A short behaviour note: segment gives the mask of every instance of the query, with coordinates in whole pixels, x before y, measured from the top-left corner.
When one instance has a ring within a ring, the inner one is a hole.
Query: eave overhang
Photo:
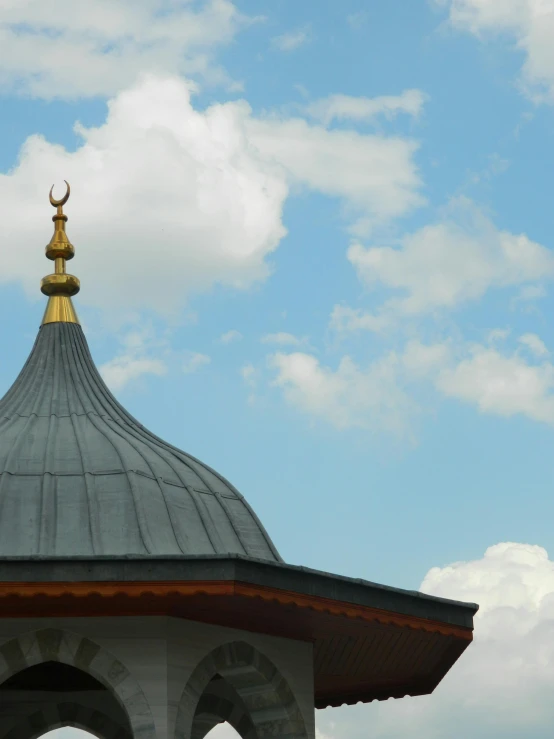
[[[322,707],[431,693],[472,640],[473,618],[478,606],[299,567],[233,555],[200,557],[64,558],[13,558],[0,560],[0,618],[42,617],[163,615],[311,642],[314,647],[315,707]]]

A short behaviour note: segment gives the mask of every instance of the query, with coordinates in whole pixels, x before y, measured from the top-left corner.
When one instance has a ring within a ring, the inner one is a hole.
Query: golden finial
[[[69,218],[63,213],[63,206],[70,197],[70,187],[66,180],[67,189],[65,195],[59,200],[54,199],[52,194],[54,186],[50,189],[49,199],[52,206],[56,207],[57,211],[52,218],[55,225],[54,233],[45,251],[47,258],[55,262],[55,272],[43,278],[41,282],[41,292],[49,297],[42,324],[57,322],[79,323],[70,297],[76,295],[80,289],[80,281],[72,275],[66,273],[66,261],[74,257],[74,247],[70,242],[65,231],[65,224]]]

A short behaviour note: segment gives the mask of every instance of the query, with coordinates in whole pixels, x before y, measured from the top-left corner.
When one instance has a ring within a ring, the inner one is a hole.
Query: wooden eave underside
[[[472,629],[336,600],[232,580],[216,581],[184,582],[0,582],[0,617],[11,618],[89,616],[120,616],[150,615],[175,617],[314,643],[315,706],[320,707],[431,693],[472,640]]]

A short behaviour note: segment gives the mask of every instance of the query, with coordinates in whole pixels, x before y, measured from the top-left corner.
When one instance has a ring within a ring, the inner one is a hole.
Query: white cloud
[[[229,344],[240,340],[244,337],[238,330],[233,329],[226,332],[219,337],[219,342],[225,344]]]
[[[519,293],[517,297],[517,301],[534,301],[546,297],[547,292],[543,285],[527,285],[522,288]]]
[[[359,122],[366,122],[374,120],[378,116],[383,116],[387,119],[391,119],[400,113],[404,113],[416,117],[420,115],[426,96],[422,91],[415,89],[410,89],[396,96],[382,96],[374,98],[359,97],[335,94],[313,102],[304,107],[304,111],[310,116],[327,126],[335,120],[349,120]]]
[[[492,348],[476,346],[471,349],[469,357],[462,360],[454,366],[442,369],[436,380],[437,388],[445,395],[475,404],[481,412],[508,417],[516,415],[524,415],[533,420],[554,424],[554,365],[545,361],[539,364],[530,364],[516,353],[511,356],[507,356]]]
[[[268,159],[283,168],[292,182],[341,200],[347,216],[354,221],[353,229],[362,234],[368,232],[372,225],[404,214],[423,204],[424,200],[419,191],[422,184],[414,162],[414,155],[418,147],[415,141],[399,137],[363,134],[352,131],[328,130],[320,126],[311,126],[303,119],[280,120],[269,118],[264,120],[250,119],[248,129],[253,142]]]
[[[512,354],[499,352],[493,343],[502,337],[501,331],[488,346],[456,344],[452,341],[424,344],[416,340],[408,341],[402,352],[388,352],[367,365],[358,365],[348,356],[343,357],[335,370],[322,364],[314,355],[301,352],[275,354],[269,358],[270,367],[276,372],[273,384],[281,388],[286,401],[302,411],[314,420],[324,421],[340,430],[357,428],[405,433],[409,432],[412,418],[423,410],[419,400],[426,387],[432,387],[441,395],[474,405],[480,412],[504,417],[521,416],[544,423],[554,424],[554,365],[546,361],[542,342],[538,336],[527,334],[520,337],[518,343],[525,345],[539,358],[534,363],[526,360],[516,349]]]
[[[184,373],[191,374],[197,371],[202,367],[210,364],[211,358],[207,355],[196,352],[189,352],[186,356],[182,368]]]
[[[427,573],[420,590],[436,596],[477,603],[480,607],[475,618],[474,641],[432,695],[330,710],[318,713],[318,724],[325,732],[332,721],[335,736],[348,736],[352,739],[366,739],[368,725],[374,739],[392,739],[405,734],[408,725],[411,739],[468,739],[489,739],[493,737],[539,739],[548,736],[554,723],[554,707],[551,697],[554,686],[554,564],[541,546],[508,542],[489,547],[481,559],[433,568]]]
[[[51,181],[67,179],[74,189],[66,210],[69,217],[68,233],[76,247],[76,259],[69,265],[81,279],[82,289],[76,301],[115,312],[148,308],[166,315],[181,309],[191,295],[221,283],[241,289],[266,278],[270,271],[264,260],[277,246],[285,231],[280,218],[287,193],[287,182],[249,143],[243,124],[250,114],[245,103],[216,105],[201,113],[192,108],[187,84],[176,78],[148,77],[110,102],[106,123],[92,130],[77,126],[84,143],[73,153],[33,135],[24,144],[18,165],[7,175],[0,175],[0,195],[14,216],[13,232],[4,240],[17,239],[18,250],[2,249],[3,268],[0,281],[18,279],[36,296],[39,278],[52,266],[39,256],[40,246],[50,234],[47,194]]]
[[[538,285],[525,285],[519,289],[510,302],[510,307],[514,310],[518,310],[523,313],[535,313],[540,315],[540,310],[537,302],[548,295],[546,288],[542,283]]]
[[[348,251],[348,258],[355,268],[361,280],[370,288],[378,284],[401,293],[385,302],[375,314],[364,313],[342,306],[335,309],[331,319],[332,327],[341,330],[359,329],[380,330],[393,320],[422,315],[441,309],[451,309],[462,303],[479,299],[491,288],[508,288],[554,277],[554,256],[550,250],[531,240],[524,234],[514,234],[500,230],[472,203],[464,198],[451,203],[444,219],[403,237],[397,246],[365,247],[358,243],[352,244]]]
[[[414,405],[398,380],[402,364],[395,354],[391,353],[377,360],[368,366],[361,369],[349,356],[342,357],[336,370],[321,365],[317,358],[307,353],[296,352],[291,354],[277,353],[269,358],[270,367],[277,372],[272,384],[281,388],[287,402],[312,418],[328,423],[340,430],[355,428],[392,431],[396,433],[406,432],[406,419],[414,409]]]
[[[256,400],[256,391],[258,383],[258,377],[259,373],[252,363],[246,363],[240,370],[240,374],[246,386],[248,387],[250,391],[247,399],[249,404],[253,404]]]
[[[365,312],[360,309],[354,309],[346,305],[335,305],[330,316],[330,328],[340,333],[350,333],[364,330],[368,330],[374,332],[380,332],[388,326],[389,318],[383,315],[379,316]]]
[[[299,28],[301,29],[292,30],[281,35],[277,36],[272,39],[272,45],[281,51],[289,52],[294,50],[307,43],[310,37],[310,33],[308,28]]]
[[[538,357],[543,357],[549,355],[549,351],[543,341],[535,334],[530,333],[523,335],[519,338],[519,342],[526,346],[532,353]]]
[[[290,405],[299,409],[312,419],[325,422],[340,430],[355,428],[405,435],[410,435],[411,420],[420,410],[413,388],[414,383],[429,382],[450,362],[450,348],[448,344],[425,345],[417,341],[409,341],[400,354],[392,351],[363,366],[357,364],[348,356],[343,356],[336,369],[324,365],[314,356],[305,352],[277,353],[268,358],[269,366],[276,373],[271,384],[281,388],[285,399]]]
[[[328,131],[300,120],[255,119],[245,101],[213,105],[200,113],[191,106],[189,86],[178,78],[148,76],[110,101],[106,122],[97,128],[76,127],[83,143],[73,152],[33,135],[23,145],[17,165],[7,175],[0,175],[0,197],[12,218],[5,224],[0,281],[20,280],[32,295],[38,295],[38,282],[50,265],[39,258],[40,246],[49,235],[47,193],[51,182],[67,179],[74,189],[66,210],[69,217],[68,232],[76,247],[76,260],[70,265],[83,284],[76,302],[108,309],[113,314],[147,308],[166,315],[180,311],[191,296],[221,283],[242,290],[268,277],[270,270],[266,260],[285,234],[281,212],[291,184],[299,184],[338,199],[353,217],[383,221],[401,214],[420,203],[419,182],[412,156],[416,145],[404,139],[362,135],[345,131]],[[18,242],[17,252],[6,246]]]
[[[261,342],[267,344],[275,344],[283,346],[289,345],[292,346],[298,346],[305,343],[305,339],[301,339],[287,332],[279,332],[275,333],[267,334],[261,338]]]
[[[73,3],[68,0],[10,0],[2,3],[0,17],[0,47],[2,51],[0,70],[0,88],[10,92],[46,98],[73,98],[83,96],[109,96],[134,83],[140,72],[180,74],[198,76],[209,82],[229,82],[226,73],[213,62],[212,50],[229,42],[248,21],[229,0],[204,0],[199,4],[181,0],[170,3],[160,0],[138,3],[133,0],[119,0],[115,3],[104,0],[89,0],[85,3]]]
[[[257,372],[255,368],[251,363],[248,363],[240,369],[240,373],[242,377],[246,384],[250,385],[251,387],[255,386]]]
[[[451,353],[451,347],[449,342],[426,345],[416,340],[411,340],[406,345],[402,357],[402,364],[408,376],[414,379],[419,379],[433,376],[437,371],[441,370],[450,359]]]
[[[509,329],[499,329],[497,328],[492,330],[488,333],[487,340],[488,344],[494,344],[506,340],[511,333]]]
[[[132,356],[125,355],[121,355],[102,365],[99,369],[104,380],[110,389],[115,392],[123,388],[132,381],[137,379],[145,375],[149,375],[163,376],[168,371],[163,361],[151,358],[136,358]]]
[[[131,382],[145,375],[164,376],[168,370],[165,361],[159,357],[152,356],[155,352],[159,354],[161,349],[165,348],[165,342],[154,337],[151,330],[147,329],[140,331],[131,331],[122,339],[123,351],[114,358],[100,366],[99,371],[111,391],[116,392],[122,389]]]
[[[538,99],[546,95],[550,102],[554,102],[554,48],[552,41],[554,34],[554,6],[551,0],[438,0],[440,5],[448,5],[450,21],[455,26],[466,30],[484,39],[487,33],[507,33],[515,40],[515,48],[525,54],[525,60],[522,71],[522,81],[529,93]]]

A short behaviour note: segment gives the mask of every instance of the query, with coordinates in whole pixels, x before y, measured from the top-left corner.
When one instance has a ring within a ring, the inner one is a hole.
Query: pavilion
[[[79,280],[65,270],[75,251],[66,234],[68,187],[62,200],[49,199],[56,208],[54,234],[45,252],[56,268],[40,284],[49,301],[35,343],[19,376],[0,402],[0,739],[34,739],[54,728],[75,725],[103,739],[202,739],[214,725],[227,720],[243,738],[315,739],[314,708],[430,694],[471,642],[476,606],[285,564],[259,519],[239,491],[213,469],[155,436],[136,420],[114,399],[95,367],[71,299],[80,289]]]

